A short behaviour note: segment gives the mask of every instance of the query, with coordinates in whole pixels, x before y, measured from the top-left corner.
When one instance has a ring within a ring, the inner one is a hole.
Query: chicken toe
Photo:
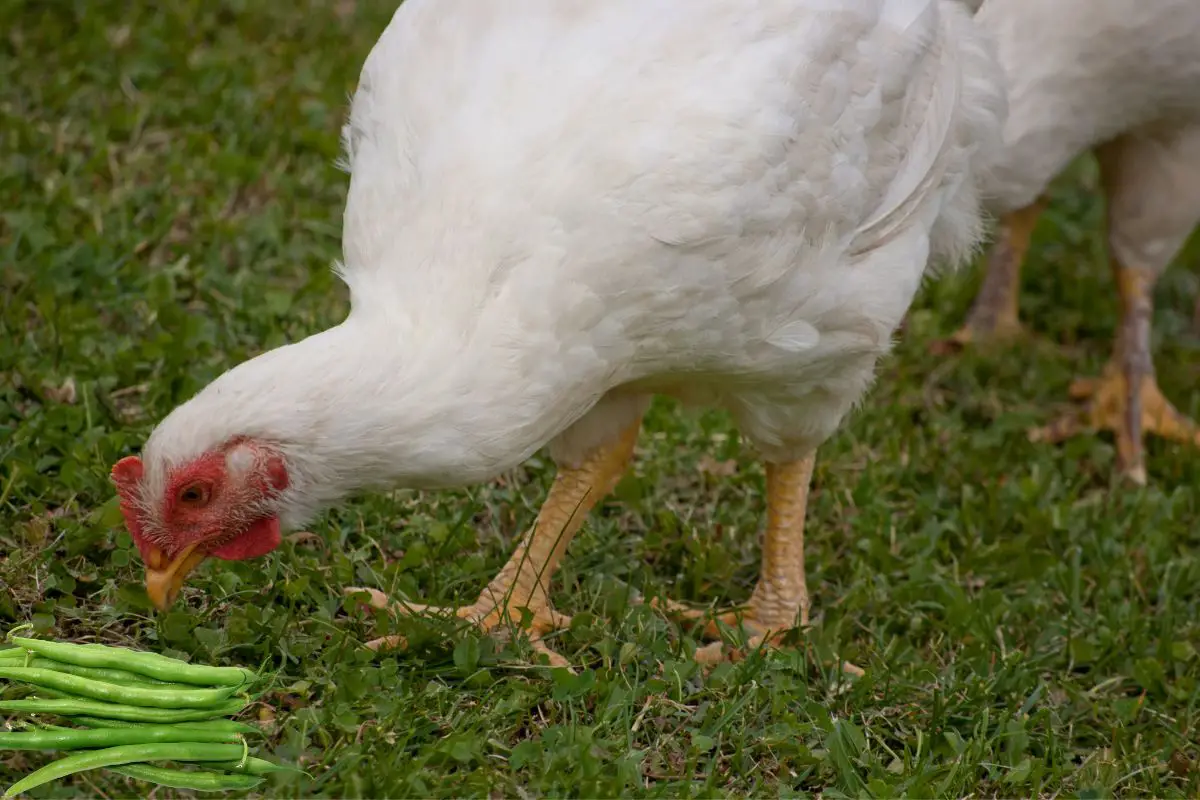
[[[1163,395],[1153,374],[1140,376],[1136,391],[1129,391],[1129,383],[1116,363],[1110,362],[1100,378],[1076,380],[1069,391],[1074,399],[1084,401],[1082,408],[1071,412],[1045,426],[1033,429],[1029,435],[1031,440],[1056,443],[1077,435],[1102,430],[1112,431],[1116,438],[1120,472],[1133,483],[1143,486],[1146,482],[1143,441],[1144,434],[1153,434],[1169,440],[1200,445],[1200,426],[1177,410]]]
[[[1138,485],[1144,485],[1147,481],[1143,440],[1147,432],[1166,439],[1200,446],[1200,428],[1190,419],[1179,412],[1163,395],[1157,383],[1150,347],[1150,321],[1153,313],[1152,292],[1158,270],[1130,267],[1114,256],[1112,260],[1121,308],[1121,319],[1112,356],[1099,379],[1082,379],[1074,382],[1069,391],[1075,399],[1085,401],[1084,406],[1047,425],[1030,431],[1029,438],[1034,441],[1059,442],[1075,435],[1106,429],[1114,432],[1118,451],[1118,468],[1123,477]]]
[[[527,634],[531,645],[536,652],[546,655],[550,666],[568,667],[568,661],[549,647],[542,638],[547,634],[568,628],[572,618],[555,610],[548,605],[527,609],[505,605],[502,598],[490,598],[485,595],[471,605],[458,607],[447,607],[392,601],[381,591],[363,587],[346,587],[344,594],[368,593],[371,606],[400,615],[420,615],[457,617],[474,625],[485,633],[518,629]],[[365,645],[372,650],[403,648],[407,643],[403,636],[389,635],[369,641]]]

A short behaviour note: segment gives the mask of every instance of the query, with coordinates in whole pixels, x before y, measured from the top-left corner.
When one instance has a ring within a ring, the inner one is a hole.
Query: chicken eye
[[[208,487],[201,483],[194,483],[186,486],[180,490],[179,497],[179,503],[193,507],[199,507],[207,504],[210,494]]]

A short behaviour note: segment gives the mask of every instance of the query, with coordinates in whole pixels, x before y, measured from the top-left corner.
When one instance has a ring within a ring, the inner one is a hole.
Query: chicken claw
[[[369,595],[369,603],[372,607],[403,615],[453,616],[473,624],[486,634],[504,630],[505,628],[522,630],[528,633],[531,646],[537,652],[545,655],[550,666],[570,668],[568,660],[547,646],[543,639],[546,634],[568,628],[572,618],[547,606],[533,610],[533,615],[526,626],[522,627],[523,609],[508,606],[505,614],[503,610],[503,597],[500,604],[482,597],[474,604],[455,608],[412,603],[401,601],[393,602],[381,591],[365,587],[346,587],[342,592],[347,595],[365,593]],[[366,642],[368,648],[376,651],[406,647],[407,643],[403,636],[389,635]]]
[[[650,601],[650,606],[673,618],[691,623],[703,623],[701,633],[706,639],[715,640],[697,649],[694,658],[700,664],[714,664],[724,660],[742,660],[744,653],[736,649],[726,650],[722,637],[721,626],[736,628],[740,625],[750,634],[747,643],[748,648],[753,649],[762,646],[774,647],[779,646],[786,631],[795,627],[794,623],[782,623],[782,628],[771,629],[762,622],[753,607],[734,609],[714,613],[708,609],[692,608],[674,601],[655,598]]]
[[[1137,391],[1130,391],[1128,382],[1116,363],[1109,363],[1100,379],[1077,379],[1070,387],[1071,398],[1085,402],[1081,408],[1070,412],[1047,425],[1030,430],[1030,441],[1056,443],[1079,434],[1104,429],[1115,432],[1120,470],[1135,485],[1145,485],[1147,481],[1143,441],[1144,434],[1154,434],[1168,440],[1200,446],[1200,427],[1180,412],[1163,396],[1153,374],[1141,375]]]
[[[1150,345],[1150,322],[1153,312],[1153,289],[1158,273],[1155,269],[1130,267],[1114,256],[1112,261],[1121,307],[1121,322],[1114,345],[1114,351],[1100,378],[1076,380],[1069,391],[1074,399],[1086,401],[1083,407],[1043,427],[1029,431],[1031,441],[1059,442],[1080,433],[1106,429],[1115,432],[1119,473],[1136,485],[1146,485],[1144,438],[1146,434],[1154,434],[1168,440],[1200,446],[1200,427],[1176,409],[1163,395],[1157,383]]]

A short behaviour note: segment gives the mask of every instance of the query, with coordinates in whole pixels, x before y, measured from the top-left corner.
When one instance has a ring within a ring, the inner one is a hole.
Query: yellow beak
[[[161,611],[167,610],[177,598],[187,577],[208,555],[197,548],[198,544],[192,544],[187,547],[172,561],[164,566],[166,558],[162,551],[156,548],[151,551],[147,560],[146,579],[147,594],[155,606]]]

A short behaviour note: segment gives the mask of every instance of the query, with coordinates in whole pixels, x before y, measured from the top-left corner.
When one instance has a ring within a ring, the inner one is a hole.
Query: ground
[[[334,587],[360,583],[435,601],[471,600],[508,555],[514,535],[530,522],[552,472],[542,458],[490,485],[443,493],[398,492],[346,502],[264,561],[203,568],[170,614],[150,613],[136,553],[121,526],[107,467],[140,447],[153,422],[235,362],[340,320],[347,295],[327,269],[337,254],[346,176],[334,169],[339,127],[361,63],[391,13],[387,2],[14,2],[0,7],[0,583],[0,625],[31,621],[46,635],[139,645],[206,662],[250,664],[277,673],[260,716],[275,756],[304,764],[313,778],[275,778],[270,796],[907,796],[1200,796],[1200,457],[1183,446],[1150,445],[1150,487],[1133,491],[1112,482],[1112,438],[1080,438],[1058,448],[1028,443],[1024,431],[1064,403],[1072,374],[1101,368],[1115,324],[1115,298],[1104,261],[1093,167],[1085,161],[1058,183],[1027,272],[1023,312],[1034,336],[1014,350],[933,357],[927,345],[957,327],[979,278],[973,270],[928,287],[864,406],[820,453],[809,517],[808,561],[816,624],[798,647],[702,672],[686,655],[694,644],[654,611],[628,603],[633,591],[706,603],[744,600],[756,576],[763,473],[722,415],[686,416],[665,402],[652,411],[633,473],[591,519],[569,552],[553,601],[577,621],[554,645],[579,665],[576,675],[529,665],[530,651],[417,620],[391,624],[345,604]],[[1193,247],[1159,286],[1155,338],[1162,386],[1184,412],[1200,415],[1200,343],[1190,329],[1199,248]],[[139,788],[108,774],[84,774],[37,796],[130,796]],[[375,656],[357,644],[381,631],[399,631],[411,638],[410,651]],[[6,785],[46,757],[0,752],[0,780]],[[838,655],[867,669],[864,678],[844,678],[831,666]]]

